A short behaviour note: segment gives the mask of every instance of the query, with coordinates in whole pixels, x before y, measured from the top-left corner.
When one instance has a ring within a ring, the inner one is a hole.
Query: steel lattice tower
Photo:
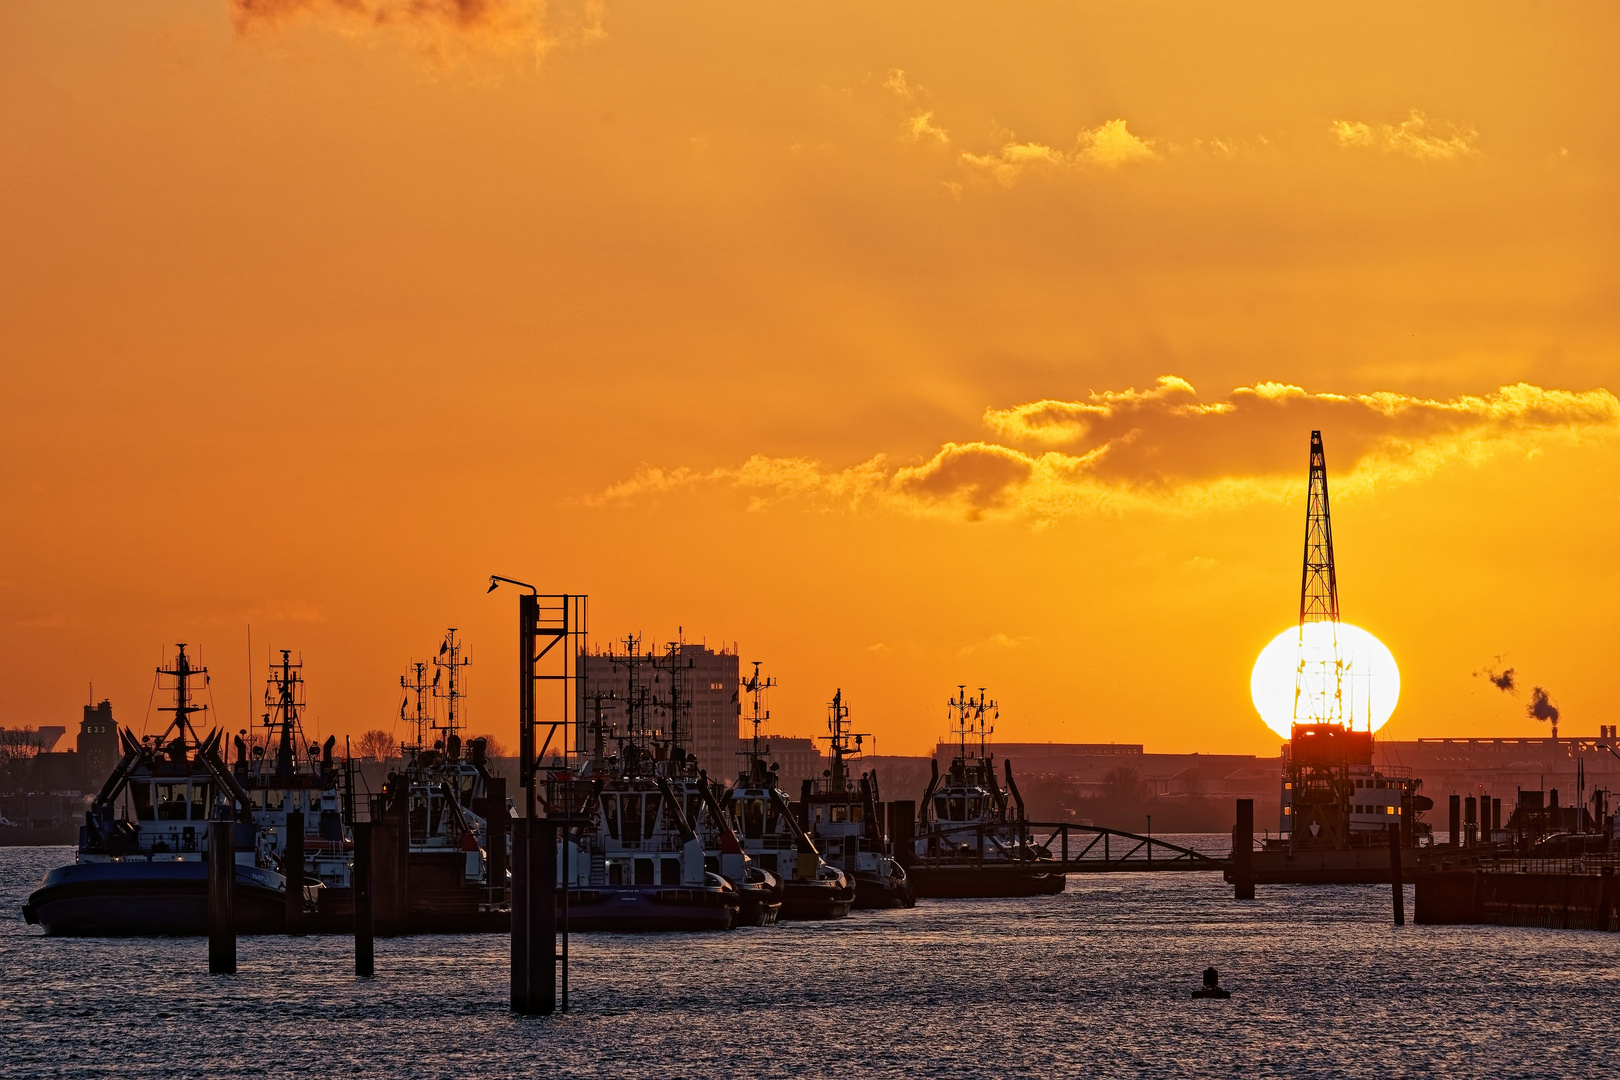
[[[1299,634],[1294,721],[1310,723],[1343,723],[1343,688],[1344,662],[1339,650],[1338,626],[1340,619],[1334,562],[1325,454],[1320,430],[1311,432],[1306,528],[1300,600]],[[1306,624],[1325,622],[1331,624],[1331,652],[1326,655],[1306,657]]]
[[[1299,616],[1300,623],[1327,621],[1339,623],[1339,608],[1336,584],[1325,455],[1320,431],[1312,431],[1311,440],[1306,528]]]

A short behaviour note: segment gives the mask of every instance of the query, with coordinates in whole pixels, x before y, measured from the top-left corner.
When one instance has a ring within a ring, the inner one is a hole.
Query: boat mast
[[[265,694],[266,704],[271,706],[272,712],[265,715],[265,726],[278,729],[276,772],[277,777],[289,777],[295,770],[295,747],[294,734],[298,724],[299,710],[303,705],[302,694],[301,661],[297,663],[290,662],[290,650],[282,649],[280,665],[272,664]]]
[[[193,667],[186,653],[186,643],[177,643],[177,658],[172,669],[161,666],[157,669],[159,675],[167,675],[175,678],[175,705],[171,707],[160,707],[159,711],[173,712],[176,716],[164,733],[165,737],[169,730],[177,730],[179,741],[179,750],[183,761],[186,750],[185,738],[189,730],[193,743],[201,743],[189,718],[194,713],[206,712],[208,707],[192,704],[189,683],[190,678],[201,675],[207,681],[207,668]]]
[[[411,664],[411,676],[400,676],[400,683],[402,688],[414,695],[414,717],[411,721],[414,727],[415,736],[413,749],[418,751],[422,748],[424,736],[424,728],[429,719],[424,704],[424,697],[431,690],[431,684],[426,680],[425,671],[428,663],[418,661]],[[404,719],[406,703],[402,702],[401,714]]]
[[[753,731],[747,772],[750,777],[756,776],[765,766],[764,758],[770,754],[769,746],[761,746],[761,724],[770,717],[769,710],[762,710],[762,696],[765,691],[778,685],[774,677],[760,677],[761,661],[753,661],[754,674],[742,683],[742,688],[751,694],[752,706],[751,722]]]
[[[458,737],[462,723],[461,717],[462,703],[467,695],[461,684],[461,671],[471,663],[470,658],[461,656],[463,646],[456,636],[456,628],[452,627],[448,631],[439,651],[433,662],[438,669],[433,682],[435,695],[446,701],[446,723],[441,726],[435,721],[430,724],[433,729],[446,731],[445,746],[450,746],[450,737]],[[441,674],[447,674],[447,688],[442,691],[438,688]]]
[[[844,792],[848,790],[848,774],[844,759],[860,753],[863,742],[870,733],[853,733],[847,730],[848,708],[843,702],[840,687],[829,705],[828,728],[832,734],[822,738],[829,741],[833,761],[828,786],[828,792]],[[854,748],[850,747],[850,739],[854,739]]]

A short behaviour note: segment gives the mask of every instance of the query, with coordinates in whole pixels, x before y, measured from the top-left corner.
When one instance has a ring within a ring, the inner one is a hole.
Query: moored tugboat
[[[720,873],[709,870],[705,848],[687,808],[700,808],[701,792],[677,792],[672,780],[688,766],[685,757],[673,763],[669,745],[657,745],[647,716],[653,706],[649,687],[636,681],[637,643],[632,637],[626,664],[630,666],[630,700],[626,702],[628,728],[615,755],[606,756],[599,717],[596,730],[596,754],[573,773],[558,761],[549,770],[548,797],[592,824],[559,841],[558,879],[566,883],[567,926],[572,931],[681,931],[730,930],[742,921],[742,900],[737,888]]]
[[[782,920],[819,920],[846,917],[856,899],[855,882],[838,867],[827,863],[778,785],[776,765],[767,766],[769,748],[761,743],[760,727],[769,714],[761,709],[761,696],[775,681],[762,679],[757,661],[753,676],[742,685],[752,696],[753,735],[744,771],[718,801],[743,849],[765,870],[777,875],[783,885]]]
[[[405,758],[402,770],[389,776],[381,794],[373,799],[372,816],[398,850],[381,856],[378,863],[392,863],[406,911],[393,915],[398,931],[411,933],[506,932],[510,925],[510,891],[505,868],[506,823],[491,829],[491,816],[507,814],[503,784],[494,784],[486,766],[484,740],[476,739],[464,746],[461,731],[465,696],[462,671],[470,662],[454,629],[449,630],[433,663],[438,669],[431,684],[425,680],[426,664],[413,665],[414,681],[401,680],[402,686],[415,695],[415,744],[403,747]],[[428,718],[423,697],[430,693],[446,702],[443,724]],[[429,731],[442,734],[431,746],[425,745]]]
[[[199,935],[207,931],[207,852],[210,821],[233,820],[235,927],[240,934],[281,932],[285,925],[285,882],[258,844],[258,831],[251,819],[250,796],[218,757],[221,730],[200,737],[190,719],[207,708],[192,702],[192,679],[207,677],[206,668],[193,667],[182,643],[173,666],[157,670],[175,681],[173,719],[161,735],[138,742],[126,729],[118,731],[124,754],[88,810],[74,863],[50,871],[22,909],[26,921],[58,936]]]
[[[856,908],[894,908],[914,906],[916,896],[905,869],[893,856],[885,828],[875,771],[861,774],[858,781],[850,779],[849,760],[858,757],[867,734],[850,732],[847,727],[848,711],[838,690],[829,706],[828,724],[831,764],[822,781],[804,780],[799,808],[801,826],[815,840],[826,861],[854,880]]]
[[[936,761],[919,809],[918,829],[908,870],[918,898],[973,898],[1048,895],[1064,891],[1065,877],[1047,849],[1036,844],[1026,818],[1022,800],[1012,776],[1011,762],[1005,762],[1006,789],[997,782],[993,756],[987,747],[990,714],[999,714],[982,689],[977,699],[966,694],[964,685],[949,704],[959,748],[945,777],[941,779]],[[970,736],[978,739],[977,754],[971,753]]]

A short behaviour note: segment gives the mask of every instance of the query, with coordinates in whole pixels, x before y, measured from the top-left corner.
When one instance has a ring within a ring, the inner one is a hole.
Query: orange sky
[[[1620,105],[1611,74],[1620,13],[1595,3],[1297,5],[849,3],[534,4],[462,0],[196,0],[155,5],[19,0],[0,6],[0,493],[0,724],[74,723],[89,680],[138,729],[167,644],[201,645],[222,720],[238,727],[247,713],[246,628],[265,646],[299,649],[322,733],[391,726],[401,672],[456,624],[472,648],[474,728],[513,730],[513,596],[483,592],[492,571],[590,595],[595,634],[736,641],[778,677],[778,732],[815,734],[836,686],[885,753],[917,752],[945,732],[945,702],[959,681],[991,688],[1005,739],[1119,740],[1164,750],[1275,752],[1246,689],[1252,658],[1297,610],[1308,430],[1323,427],[1332,477],[1342,612],[1391,646],[1405,683],[1388,735],[1533,734],[1523,703],[1473,675],[1497,657],[1552,693],[1572,734],[1614,721],[1620,404],[1611,393],[1620,356]]]

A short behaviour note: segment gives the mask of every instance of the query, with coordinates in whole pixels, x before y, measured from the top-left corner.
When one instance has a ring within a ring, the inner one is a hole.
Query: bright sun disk
[[[1295,718],[1295,697],[1302,654],[1306,662],[1306,679],[1319,678],[1333,657],[1334,625],[1327,622],[1314,622],[1303,626],[1303,648],[1300,627],[1291,627],[1275,637],[1259,654],[1251,675],[1251,699],[1266,725],[1282,737],[1289,738]],[[1373,732],[1385,725],[1395,708],[1400,694],[1400,671],[1390,650],[1372,634],[1356,626],[1342,622],[1337,625],[1338,654],[1343,663],[1342,690],[1343,720],[1358,730],[1367,730],[1369,716]],[[1306,696],[1301,697],[1299,722],[1311,722]]]

